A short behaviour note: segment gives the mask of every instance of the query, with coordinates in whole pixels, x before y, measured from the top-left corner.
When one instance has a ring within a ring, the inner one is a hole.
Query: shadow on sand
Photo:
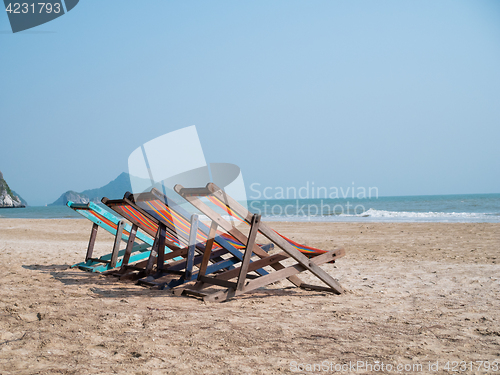
[[[160,290],[137,285],[135,281],[127,280],[122,282],[113,276],[107,276],[97,273],[86,272],[76,268],[72,268],[66,264],[36,265],[23,265],[22,267],[26,269],[43,273],[49,274],[56,280],[67,286],[87,286],[89,290],[98,298],[124,298],[139,296],[146,297],[179,298],[172,294],[171,290]],[[322,296],[326,294],[322,292],[305,291],[295,287],[285,287],[274,289],[259,289],[252,293],[242,295],[227,302],[237,300],[241,301],[250,300],[259,300],[281,296],[299,296],[305,293],[309,296]],[[211,288],[206,291],[216,291]]]

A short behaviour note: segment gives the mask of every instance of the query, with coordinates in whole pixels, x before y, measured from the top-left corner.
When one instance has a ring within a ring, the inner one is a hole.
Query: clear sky
[[[162,1],[81,0],[71,13],[28,31],[12,34],[6,13],[0,10],[0,169],[10,186],[34,206],[54,202],[66,189],[79,191],[102,186],[127,169],[127,157],[138,146],[165,133],[196,124],[208,162],[226,162],[240,165],[247,185],[257,182],[265,186],[303,186],[309,181],[318,186],[377,186],[381,195],[405,195],[487,193],[500,193],[500,1],[303,1],[285,0],[207,1]]]

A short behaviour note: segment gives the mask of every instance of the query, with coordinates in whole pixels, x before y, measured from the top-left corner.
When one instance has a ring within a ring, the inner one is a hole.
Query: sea
[[[253,200],[247,202],[248,207],[251,212],[261,214],[265,220],[271,221],[310,222],[469,222],[473,223],[482,222],[488,222],[493,223],[500,222],[500,194],[469,194],[465,195],[396,196],[392,197],[335,199],[291,199]],[[79,219],[83,217],[66,206],[29,206],[25,208],[6,208],[0,209],[0,218],[51,219]]]

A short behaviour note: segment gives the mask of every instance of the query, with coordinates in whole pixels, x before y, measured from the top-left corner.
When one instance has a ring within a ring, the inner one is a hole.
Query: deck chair
[[[185,188],[181,185],[176,185],[173,189],[201,212],[212,220],[212,226],[219,226],[236,239],[246,245],[243,261],[239,267],[211,276],[200,274],[195,284],[174,289],[176,295],[183,294],[200,297],[207,301],[223,301],[248,292],[286,278],[296,286],[301,288],[324,291],[340,294],[344,292],[340,284],[321,268],[319,266],[324,263],[331,262],[345,255],[344,248],[327,251],[300,245],[279,234],[262,222],[260,215],[253,215],[244,207],[214,184],[210,183],[204,188]],[[222,206],[228,214],[250,225],[249,235],[245,235],[202,200],[201,197],[205,197],[218,206]],[[267,254],[263,256],[260,248],[255,242],[258,233],[266,237],[283,251],[272,255]],[[313,285],[302,282],[297,274],[307,270],[321,280],[326,286]],[[271,266],[274,271],[253,279],[248,279],[248,273],[257,267]],[[223,289],[204,293],[203,289],[216,286]],[[279,262],[288,259],[295,261],[293,265],[285,266]],[[250,259],[256,255],[261,258],[250,263]]]
[[[193,268],[201,263],[208,243],[212,251],[207,252],[207,262],[203,272],[211,273],[230,268],[242,260],[243,254],[232,243],[224,238],[209,236],[210,229],[200,222],[197,215],[191,215],[178,206],[173,207],[161,193],[154,191],[159,194],[145,193],[134,195],[127,192],[122,200],[111,200],[104,198],[101,202],[155,238],[155,244],[148,260],[132,266],[132,271],[141,271],[141,275],[146,277],[139,280],[140,284],[159,287],[160,289],[173,287],[197,278],[197,273]],[[172,252],[166,253],[157,249],[169,248]],[[181,259],[173,262],[169,261],[174,257],[180,257]],[[127,266],[119,272],[126,273]],[[153,266],[156,262],[156,269],[153,273]],[[229,254],[229,258],[223,258],[225,254]],[[260,270],[260,275],[267,272]],[[208,265],[208,260],[214,264]],[[273,247],[268,245],[268,249]]]
[[[138,194],[125,193],[124,198],[135,204],[138,208],[152,216],[170,228],[175,228],[181,237],[188,238],[191,225],[189,221],[190,214],[183,208],[154,187],[150,192]],[[244,245],[226,233],[211,228],[200,222],[197,225],[199,231],[197,234],[197,239],[200,244],[199,249],[203,254],[206,247],[206,243],[209,238],[213,241],[212,245],[212,251],[216,250],[223,249],[230,254],[236,259],[243,260],[243,255]],[[266,253],[273,249],[275,245],[271,244],[259,245]],[[264,269],[257,269],[256,274],[262,275],[267,273]]]
[[[117,217],[110,212],[91,202],[84,204],[80,204],[68,201],[67,206],[84,217],[90,220],[93,224],[86,254],[85,261],[72,265],[72,269],[76,267],[83,270],[91,272],[105,272],[127,264],[141,261],[149,258],[151,248],[153,244],[153,239],[140,232],[137,232],[137,228],[132,227],[123,220]],[[93,253],[95,242],[99,228],[104,229],[115,237],[112,252],[98,258],[93,258]],[[122,240],[127,243],[126,249],[120,251],[120,245]],[[130,254],[125,258],[125,253]]]

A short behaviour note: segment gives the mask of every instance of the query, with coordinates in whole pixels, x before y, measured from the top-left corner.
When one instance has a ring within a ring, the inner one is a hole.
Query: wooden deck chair
[[[91,272],[104,272],[128,264],[148,259],[153,242],[152,238],[143,234],[111,213],[97,205],[91,202],[87,204],[78,204],[68,200],[67,206],[84,217],[90,220],[93,224],[86,254],[85,261],[73,265],[72,268],[78,267],[80,269]],[[99,227],[112,234],[115,238],[112,252],[98,258],[93,258],[93,253],[95,242]],[[127,244],[126,249],[120,251],[120,244],[123,239]],[[123,257],[127,251],[129,256]]]
[[[153,188],[150,192],[138,194],[125,193],[124,198],[136,205],[141,209],[159,221],[164,223],[168,227],[175,228],[180,237],[189,238],[191,225],[189,219],[191,215],[186,210],[170,199],[156,188]],[[197,240],[199,244],[198,249],[200,255],[204,254],[209,238],[212,242],[210,245],[212,251],[223,249],[229,254],[233,256],[232,262],[240,262],[243,258],[243,251],[246,246],[226,233],[210,228],[201,222],[197,222],[198,229]],[[266,253],[273,249],[275,245],[271,244],[259,245]],[[263,275],[268,273],[263,269],[255,269],[256,275]],[[207,255],[208,260],[212,258]]]
[[[136,205],[140,209],[150,215],[170,228],[175,228],[180,237],[189,238],[191,228],[190,219],[191,214],[154,187],[150,192],[146,193],[136,194],[126,193],[124,198]],[[227,234],[217,231],[211,233],[211,229],[201,222],[197,222],[198,230],[197,237],[199,254],[203,254],[209,237],[212,241],[212,251],[224,250],[229,254],[233,256],[232,262],[237,262],[243,260],[243,252],[245,246]],[[274,248],[273,244],[260,245],[267,252]],[[259,275],[268,274],[264,269],[258,269],[254,272]],[[215,269],[213,265],[208,271]]]
[[[184,237],[188,237],[190,229],[189,218],[192,215],[175,202],[171,200],[165,195],[154,187],[150,192],[138,194],[126,193],[124,197],[141,209],[165,224],[170,227],[175,227],[177,232],[180,232]],[[210,228],[204,224],[200,222],[198,237],[201,243],[206,243],[208,236],[213,239],[213,249],[224,248],[230,253],[241,260],[244,256],[240,251],[244,251],[246,246],[226,233],[216,230],[213,231],[214,235],[210,237]],[[275,245],[271,244],[260,245],[266,253],[273,249]],[[262,270],[263,275],[268,273]],[[204,250],[204,245],[200,248]]]
[[[201,263],[206,245],[209,228],[199,221],[197,215],[190,215],[179,207],[174,209],[161,201],[158,197],[145,193],[135,196],[128,192],[122,200],[110,200],[104,197],[102,202],[110,208],[136,225],[147,233],[154,236],[157,245],[153,245],[153,249],[147,261],[134,265],[132,271],[140,270],[145,277],[139,280],[139,283],[162,288],[170,288],[194,279],[198,276],[193,267]],[[205,272],[211,273],[232,267],[236,263],[240,262],[243,257],[242,252],[235,248],[228,242],[223,239],[218,239],[215,248],[210,253],[207,259],[214,264],[207,265]],[[166,245],[172,252],[167,254],[157,249],[164,249]],[[152,269],[156,259],[157,272],[152,274]],[[181,260],[169,261],[174,257],[181,257]],[[229,252],[230,258],[221,257]],[[122,274],[127,270],[120,270]],[[209,246],[213,248],[213,243]]]
[[[337,294],[345,292],[339,283],[335,280],[319,266],[324,263],[331,262],[345,255],[344,248],[326,251],[300,245],[277,233],[261,221],[260,215],[253,215],[243,206],[224,192],[213,183],[209,183],[205,188],[185,188],[178,184],[173,189],[201,212],[212,220],[212,226],[219,226],[246,246],[244,258],[240,267],[220,273],[214,276],[208,276],[200,273],[195,285],[176,288],[173,292],[178,295],[185,294],[201,297],[207,301],[223,301],[286,278],[298,287],[331,292]],[[250,225],[248,237],[240,231],[204,202],[199,197],[206,197],[215,204],[222,202],[226,212]],[[274,255],[264,254],[255,241],[258,233],[262,234],[283,250]],[[327,287],[303,283],[296,275],[307,270],[321,280]],[[248,272],[263,266],[271,266],[275,271],[254,279],[247,279]],[[203,292],[204,288],[218,286],[224,289],[210,293]],[[286,267],[279,262],[287,259],[293,259],[295,263]],[[250,263],[250,259],[256,255],[262,259]]]

